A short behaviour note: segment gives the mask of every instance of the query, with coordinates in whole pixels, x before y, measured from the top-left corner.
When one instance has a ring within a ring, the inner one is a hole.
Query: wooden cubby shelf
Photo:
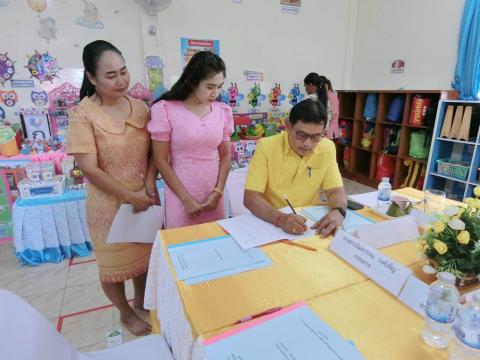
[[[391,181],[393,189],[399,188],[407,175],[408,169],[404,162],[408,160],[416,161],[425,169],[429,159],[416,159],[409,156],[409,148],[410,134],[416,130],[426,130],[430,135],[433,131],[433,126],[415,126],[409,124],[412,103],[415,95],[431,98],[433,104],[439,103],[440,98],[446,98],[447,91],[437,91],[407,90],[403,91],[379,90],[364,90],[352,91],[346,90],[337,92],[340,105],[339,120],[348,120],[351,126],[351,146],[337,144],[337,157],[342,176],[351,180],[376,188],[378,184],[376,180],[377,160],[384,152],[383,136],[385,128],[391,128],[398,129],[400,135],[399,146],[397,154],[385,154],[395,159],[395,170]],[[397,96],[403,96],[405,100],[402,119],[398,122],[393,122],[386,120],[391,100]],[[363,118],[363,114],[366,98],[369,93],[378,93],[377,114],[375,121],[368,121]],[[371,148],[367,149],[361,146],[361,142],[364,124],[374,124],[375,134]],[[345,168],[343,161],[343,151],[350,146],[350,158]]]

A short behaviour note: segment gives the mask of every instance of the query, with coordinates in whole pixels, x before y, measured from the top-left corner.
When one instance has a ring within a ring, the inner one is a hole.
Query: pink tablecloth
[[[52,152],[40,154],[29,154],[27,155],[21,154],[14,156],[8,157],[0,156],[0,160],[8,160],[12,161],[19,160],[30,160],[34,162],[50,161],[54,160],[56,171],[57,173],[61,173],[61,160],[67,155],[61,151]]]

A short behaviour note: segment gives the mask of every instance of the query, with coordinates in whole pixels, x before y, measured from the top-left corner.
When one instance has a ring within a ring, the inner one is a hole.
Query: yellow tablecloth
[[[362,353],[369,359],[430,359],[446,358],[446,352],[431,349],[424,345],[420,338],[420,334],[423,324],[423,319],[387,292],[328,250],[332,239],[308,238],[301,242],[319,250],[314,252],[295,247],[277,243],[261,247],[272,261],[272,266],[190,286],[181,281],[176,282],[184,308],[185,315],[190,323],[194,339],[200,336],[207,338],[224,331],[240,318],[279,306],[286,306],[305,299],[319,315],[324,320],[346,338],[353,340]],[[217,224],[211,223],[196,226],[162,231],[161,235],[164,245],[162,253],[168,260],[168,254],[164,246],[219,236],[225,233]],[[434,280],[420,273],[421,264],[420,259],[409,241],[380,250],[403,265],[410,267],[426,281]],[[397,192],[419,199],[423,199],[423,193],[413,189],[404,189]],[[385,220],[368,209],[364,209],[359,212],[377,221]],[[175,272],[169,260],[170,271]]]

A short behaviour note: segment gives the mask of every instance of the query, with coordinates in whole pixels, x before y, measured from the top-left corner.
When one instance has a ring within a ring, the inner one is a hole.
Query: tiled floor
[[[119,313],[111,304],[102,291],[98,276],[98,271],[96,261],[93,255],[88,257],[66,260],[58,264],[47,263],[37,267],[21,266],[13,255],[13,247],[11,243],[0,245],[0,287],[17,293],[35,308],[58,329],[62,334],[73,346],[81,351],[91,351],[106,348],[106,333],[115,329],[123,328],[119,319]],[[126,287],[127,299],[133,299],[133,288],[132,283],[128,282]],[[123,329],[124,342],[136,338],[127,331]],[[141,314],[144,319],[148,321],[148,314]]]
[[[97,264],[94,256],[66,260],[58,264],[43,264],[37,267],[21,266],[13,254],[13,247],[11,243],[0,244],[0,287],[17,293],[33,306],[51,322],[73,346],[81,351],[90,351],[103,349],[106,345],[106,333],[115,329],[123,328],[119,318],[119,313],[111,304],[102,291],[98,276]],[[356,194],[375,190],[366,186],[344,179],[344,184],[347,194]],[[128,300],[133,298],[133,287],[131,282],[127,282],[126,291]],[[123,332],[124,342],[135,339],[125,328]],[[142,312],[141,316],[148,322],[148,314]]]

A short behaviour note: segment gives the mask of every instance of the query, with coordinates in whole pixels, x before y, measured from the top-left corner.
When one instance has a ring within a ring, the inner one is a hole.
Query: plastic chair
[[[17,295],[6,290],[0,289],[0,359],[23,360],[137,360],[147,360],[151,359],[162,360],[173,360],[173,356],[162,335],[152,335],[140,338],[118,346],[98,351],[86,353],[80,353],[56,330],[54,326],[30,305]]]

